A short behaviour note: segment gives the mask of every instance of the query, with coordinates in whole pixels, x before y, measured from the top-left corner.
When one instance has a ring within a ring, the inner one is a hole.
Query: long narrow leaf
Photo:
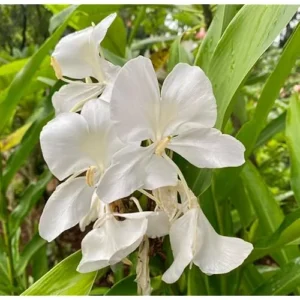
[[[25,247],[20,256],[16,269],[16,275],[18,276],[22,274],[26,267],[31,257],[47,242],[41,238],[38,233],[29,241],[29,242]]]
[[[74,295],[72,296],[81,295],[87,295],[89,294],[97,274],[97,272],[93,272],[84,274],[77,272],[76,269],[81,258],[81,252],[79,251],[65,259],[57,265],[47,273],[40,279],[25,291],[22,295]]]
[[[284,27],[290,20],[298,8],[298,6],[276,5],[244,5],[226,29],[214,52],[211,62],[208,75],[212,82],[218,106],[218,119],[215,127],[221,128],[226,120],[224,116],[228,117],[228,111],[233,104],[231,100],[245,77],[258,59],[271,44],[276,37]]]
[[[13,115],[15,108],[22,97],[36,72],[46,56],[49,52],[54,46],[57,42],[64,31],[68,23],[68,21],[76,10],[77,6],[73,6],[66,18],[63,24],[56,30],[52,36],[51,35],[46,41],[40,48],[30,59],[26,64],[22,70],[16,75],[14,79],[10,85],[5,98],[0,104],[0,134],[4,128]]]
[[[267,296],[276,295],[286,295],[290,294],[294,290],[299,287],[300,283],[300,259],[298,258],[293,261],[287,264],[280,269],[275,275],[270,278],[263,284],[259,287],[257,289],[254,293],[254,295],[269,295]]]
[[[278,95],[281,88],[289,74],[296,60],[300,54],[299,44],[300,38],[300,26],[298,26],[289,40],[274,70],[271,74],[262,91],[253,119],[245,124],[241,129],[237,135],[237,138],[246,146],[246,157],[249,157],[259,135],[266,123],[268,115]],[[235,185],[236,179],[242,168],[242,167],[235,168],[223,169],[217,174],[216,183],[219,188],[220,193],[216,196],[219,200],[224,197],[229,190]]]
[[[287,143],[290,155],[291,173],[291,187],[294,193],[295,198],[300,205],[300,137],[299,133],[300,123],[300,97],[295,93],[290,100],[290,104],[287,115],[286,124],[286,133]],[[299,27],[299,33],[300,31],[300,25]],[[299,43],[300,41],[300,35],[299,37]]]
[[[248,192],[253,206],[256,212],[259,222],[261,233],[267,236],[271,236],[282,222],[284,218],[283,212],[281,210],[276,201],[271,194],[256,168],[248,161],[243,169],[241,173],[241,177],[244,185]],[[295,247],[291,247],[288,249],[282,250],[275,252],[274,258],[281,264],[287,263],[289,259],[293,258],[299,254],[299,250]]]
[[[41,177],[37,183],[32,183],[25,191],[22,197],[21,196],[20,204],[14,209],[9,218],[9,224],[10,234],[13,235],[19,227],[24,219],[40,198],[44,191],[48,183],[52,177],[51,171],[46,171]]]
[[[31,126],[24,136],[21,143],[10,157],[8,163],[8,165],[3,175],[3,188],[6,189],[8,185],[11,181],[13,177],[26,160],[32,150],[36,145],[39,139],[40,133],[44,125],[51,119],[54,114],[53,107],[52,108],[51,98],[54,92],[60,88],[61,84],[59,81],[52,89],[48,97],[45,98],[43,108],[40,113],[37,119]]]
[[[209,67],[212,56],[215,49],[224,31],[240,7],[240,5],[218,5],[215,17],[213,19],[212,23],[209,28],[206,35],[197,52],[195,60],[194,65],[200,66],[205,72],[208,72]]]

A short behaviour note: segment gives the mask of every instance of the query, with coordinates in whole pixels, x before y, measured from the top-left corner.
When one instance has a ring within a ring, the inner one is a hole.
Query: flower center
[[[97,168],[98,167],[92,166],[86,171],[86,181],[87,185],[91,187],[94,186],[94,179]]]
[[[171,139],[171,136],[168,136],[164,138],[159,141],[157,145],[155,150],[155,154],[161,156],[163,154]]]

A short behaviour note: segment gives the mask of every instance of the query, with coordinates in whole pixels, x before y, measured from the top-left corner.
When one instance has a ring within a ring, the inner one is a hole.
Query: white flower
[[[79,272],[84,273],[91,272],[117,263],[123,260],[139,246],[143,239],[144,235],[154,238],[166,235],[169,231],[169,225],[167,216],[162,212],[142,212],[123,214],[116,214],[108,213],[105,220],[100,220],[100,227],[97,227],[97,222],[93,225],[97,228],[94,229],[86,235],[82,242],[82,259],[77,269]],[[123,221],[119,221],[114,217],[121,217],[126,219]]]
[[[97,99],[88,102],[84,105],[81,114],[73,113],[62,113],[44,127],[41,133],[40,139],[43,156],[50,170],[59,180],[63,180],[68,177],[66,181],[59,185],[47,202],[40,220],[39,228],[40,234],[44,239],[50,241],[57,237],[63,231],[70,228],[78,223],[84,218],[82,228],[95,218],[95,216],[87,216],[92,205],[92,199],[97,182],[105,170],[110,164],[113,156],[123,145],[114,133],[109,116],[109,104],[101,100]],[[78,176],[84,172],[86,172],[86,176]]]
[[[171,225],[170,234],[170,240],[174,261],[167,271],[162,275],[162,280],[168,283],[173,283],[178,280],[184,270],[189,264],[193,263],[199,267],[207,275],[227,273],[241,265],[251,252],[253,248],[252,244],[238,238],[221,236],[216,232],[207,219],[197,202],[197,199],[189,189],[190,200],[188,200],[182,190],[179,190],[183,203],[189,204],[185,201],[193,201],[190,209],[185,209],[185,213]]]
[[[99,82],[93,83],[89,78],[86,83],[79,81],[74,81],[62,87],[59,91],[55,93],[52,99],[53,105],[57,114],[70,111],[78,111],[87,100],[95,98],[102,94],[101,98],[108,102],[110,98],[111,89],[114,79],[119,71],[120,67],[114,65],[104,59],[104,57],[99,56],[100,44],[104,38],[109,27],[116,17],[115,12],[102,20],[98,25],[89,27],[85,29],[68,35],[62,38],[56,47],[52,55],[52,65],[58,78],[63,80],[63,76],[75,79],[81,79],[93,77]]]
[[[110,202],[128,195],[137,189],[143,188],[152,190],[164,186],[173,186],[177,184],[177,171],[173,164],[166,158],[165,149],[173,150],[182,156],[191,163],[200,168],[219,168],[233,166],[238,166],[244,163],[244,146],[232,136],[223,134],[218,130],[213,128],[217,116],[216,105],[211,84],[201,68],[179,63],[166,78],[160,92],[154,69],[150,60],[143,57],[139,57],[126,63],[118,74],[114,84],[110,103],[111,117],[115,125],[119,138],[128,143],[147,141],[151,143],[147,148],[134,145],[128,147],[116,155],[114,163],[107,171],[99,184],[97,192],[99,197],[105,202]]]

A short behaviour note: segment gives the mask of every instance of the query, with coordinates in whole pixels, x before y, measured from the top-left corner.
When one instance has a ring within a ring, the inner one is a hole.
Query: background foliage
[[[186,271],[177,283],[168,286],[160,280],[161,276],[172,260],[168,239],[152,241],[150,264],[153,295],[300,295],[300,274],[300,145],[300,27],[298,23],[300,16],[297,6],[203,5],[175,6],[85,5],[76,6],[60,5],[1,5],[0,10],[0,146],[1,153],[0,168],[0,295],[135,295],[137,286],[134,281],[136,254],[131,255],[133,266],[116,265],[113,270],[106,268],[96,273],[80,274],[75,271],[81,256],[80,243],[85,234],[76,227],[66,232],[49,245],[40,238],[37,229],[39,218],[44,205],[58,183],[48,170],[43,160],[39,144],[39,135],[42,128],[54,115],[50,97],[63,83],[57,82],[50,64],[51,51],[61,36],[97,23],[107,15],[115,11],[119,13],[102,44],[106,58],[115,64],[122,65],[129,59],[141,54],[150,57],[161,82],[179,61],[201,66],[212,82],[218,105],[218,118],[217,127],[241,140],[247,146],[245,166],[214,171],[195,168],[179,157],[174,158],[184,172],[190,186],[198,197],[203,210],[217,231],[222,234],[241,237],[253,243],[256,248],[242,266],[226,275],[205,276],[194,266]]]

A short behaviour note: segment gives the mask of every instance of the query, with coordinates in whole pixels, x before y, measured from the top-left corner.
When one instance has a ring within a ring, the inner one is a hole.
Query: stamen
[[[51,57],[51,62],[50,64],[53,68],[55,72],[55,74],[58,79],[62,79],[63,76],[62,73],[60,66],[57,60],[52,56]]]
[[[165,150],[171,139],[171,136],[167,136],[169,137],[166,137],[160,141],[159,142],[155,150],[155,154],[161,156],[162,156],[165,151]]]
[[[123,259],[122,258],[122,262],[126,265],[131,266],[133,265],[131,261],[126,257]]]
[[[97,169],[95,166],[91,166],[86,172],[86,181],[87,185],[91,187],[94,186],[94,176]]]
[[[160,205],[160,202],[158,198],[154,197],[154,196],[143,189],[139,189],[138,191],[143,194],[147,196],[147,197],[151,199],[156,203],[159,205]]]
[[[130,199],[131,200],[134,202],[139,211],[139,212],[143,212],[142,208],[137,198],[136,198],[132,196]]]

